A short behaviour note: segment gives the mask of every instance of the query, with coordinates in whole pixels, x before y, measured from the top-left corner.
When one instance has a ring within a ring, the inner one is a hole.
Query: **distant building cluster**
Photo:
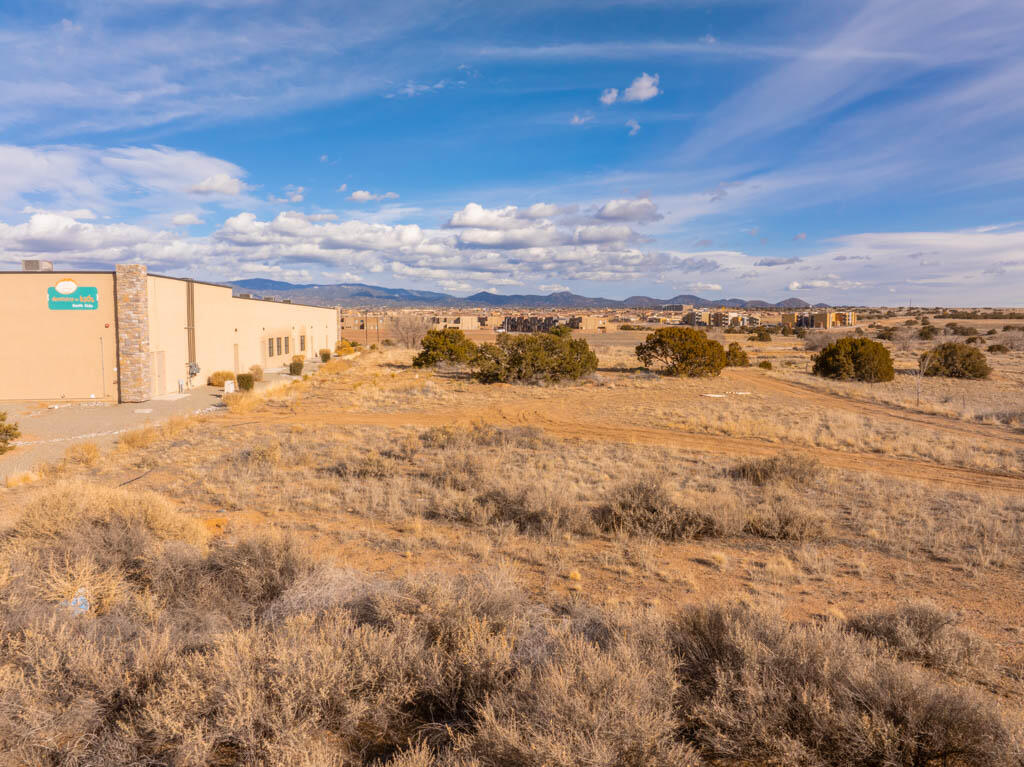
[[[483,312],[442,314],[421,309],[361,311],[338,308],[338,335],[372,343],[388,338],[398,317],[416,317],[425,330],[455,328],[466,332],[517,333],[546,332],[560,325],[587,332],[604,332],[626,326],[646,327],[664,325],[678,325],[713,328],[755,328],[759,326],[781,326],[825,329],[856,326],[857,314],[853,311],[815,310],[785,312],[766,310],[744,310],[729,308],[699,308],[683,305],[667,305],[657,309],[628,312],[601,310],[554,313],[547,311],[525,311],[518,313]]]

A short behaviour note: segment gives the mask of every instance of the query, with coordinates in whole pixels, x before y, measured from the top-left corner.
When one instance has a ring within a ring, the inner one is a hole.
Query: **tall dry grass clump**
[[[794,625],[777,614],[733,606],[693,607],[667,619],[632,609],[613,613],[575,601],[548,607],[534,602],[504,569],[461,579],[429,574],[410,580],[392,580],[324,566],[286,536],[209,540],[203,527],[156,495],[65,483],[32,496],[23,518],[0,542],[0,750],[11,764],[333,765],[516,766],[620,765],[628,767],[740,764],[991,767],[1021,763],[1014,721],[982,693],[905,662],[840,624]]]

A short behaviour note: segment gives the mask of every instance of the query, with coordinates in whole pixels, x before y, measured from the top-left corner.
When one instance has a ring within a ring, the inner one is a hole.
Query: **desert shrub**
[[[156,428],[148,426],[126,432],[119,437],[119,446],[125,449],[139,449],[147,447],[153,444],[160,436]]]
[[[973,326],[965,326],[955,322],[950,322],[945,326],[947,331],[953,335],[962,336],[976,336],[980,334],[977,328]]]
[[[772,362],[768,360],[763,360],[758,363],[758,367],[767,370],[772,370],[773,368]]]
[[[740,345],[739,343],[734,342],[730,343],[726,352],[726,366],[735,367],[746,367],[750,365],[749,358],[747,354]]]
[[[804,336],[797,335],[803,339],[805,349],[809,351],[819,351],[827,346],[830,342],[831,337],[830,334],[823,332],[812,332],[808,333],[805,329]],[[804,330],[801,327],[797,330]]]
[[[421,341],[422,350],[413,360],[413,366],[418,367],[430,367],[443,362],[454,364],[468,364],[477,353],[477,345],[467,338],[462,330],[457,328],[446,328],[428,331]]]
[[[262,367],[258,365],[253,365],[249,368],[249,372],[253,377],[254,382],[260,382],[264,380],[264,372]]]
[[[298,376],[302,374],[304,366],[304,362],[300,360],[301,361],[292,361],[289,365],[289,374],[294,376]]]
[[[483,383],[510,382],[554,382],[564,380],[574,380],[597,370],[598,359],[585,339],[564,338],[548,333],[534,333],[522,335],[502,334],[494,344],[482,344],[470,364],[476,378]]]
[[[472,521],[488,525],[506,522],[513,524],[522,532],[551,534],[562,531],[582,533],[592,532],[590,521],[581,502],[559,487],[551,487],[544,483],[518,480],[492,480],[487,488],[474,498],[477,509],[469,512],[470,517],[480,516]]]
[[[762,326],[758,326],[749,337],[747,340],[761,342],[767,342],[772,340],[771,333],[767,327]]]
[[[96,464],[101,456],[101,452],[99,446],[94,442],[80,442],[72,445],[65,451],[64,460],[69,463],[85,466],[92,466]]]
[[[668,632],[676,665],[677,693],[675,697],[681,736],[713,764],[840,765],[880,765],[986,767],[1015,763],[1021,754],[1019,741],[995,707],[979,694],[945,685],[907,665],[900,663],[834,624],[793,625],[774,615],[744,607],[714,605],[687,609],[673,622]]]
[[[805,485],[820,475],[822,468],[821,463],[814,458],[798,454],[785,453],[766,458],[744,461],[729,469],[728,473],[730,477],[747,481],[759,486],[763,486],[775,482],[786,482],[796,485]]]
[[[994,651],[984,641],[972,634],[956,627],[959,621],[958,616],[929,604],[911,604],[854,616],[846,624],[848,628],[860,634],[883,642],[894,650],[901,659],[912,661],[950,673],[962,673],[969,667],[990,666],[994,663]]]
[[[966,339],[966,344],[978,345],[984,343],[984,338],[981,336],[973,336]]]
[[[156,494],[65,483],[30,496],[17,523],[0,540],[0,701],[0,749],[9,764],[346,765],[409,767],[574,767],[579,764],[630,767],[696,767],[711,763],[827,766],[992,767],[1020,764],[1020,742],[992,699],[929,675],[836,623],[795,624],[774,613],[714,604],[691,607],[667,618],[625,610],[615,613],[575,600],[552,607],[534,601],[502,569],[456,578],[437,572],[399,581],[313,563],[307,546],[282,536],[212,540],[203,525]],[[89,614],[75,617],[62,603],[85,589]]]
[[[467,429],[443,426],[429,428],[420,433],[419,438],[425,447],[444,449],[465,449],[475,447],[514,447],[533,450],[551,445],[551,441],[545,437],[542,429],[532,426],[500,427],[483,423],[475,423]]]
[[[979,350],[963,344],[952,342],[948,342],[939,345],[923,355],[921,359],[924,376],[939,376],[969,379],[979,379],[988,377],[991,371],[984,354]]]
[[[291,359],[292,362],[304,362],[306,358],[304,354],[294,354]]]
[[[560,324],[552,327],[546,332],[550,333],[559,337],[566,338],[570,337],[572,334],[572,326]]]
[[[880,340],[892,341],[896,339],[897,331],[895,327],[884,327],[876,332],[876,337]]]
[[[243,373],[236,376],[236,381],[240,391],[251,391],[254,387],[255,379],[252,373],[247,374]]]
[[[235,381],[235,374],[230,371],[217,371],[208,376],[208,385],[218,387],[222,387],[226,381]]]
[[[330,361],[332,356],[331,350],[326,348],[321,348],[318,353],[321,362],[325,363]]]
[[[929,340],[933,339],[939,335],[939,331],[934,325],[923,325],[918,331],[916,335],[920,340]]]
[[[797,507],[788,499],[779,499],[752,511],[742,528],[745,533],[761,538],[777,540],[807,541],[826,538],[829,534],[829,525],[826,516],[817,510]]]
[[[1003,354],[1007,353],[1010,351],[1009,347],[1003,344],[992,344],[987,347],[986,351],[990,353]]]
[[[335,346],[334,353],[339,356],[346,356],[355,352],[354,346],[348,341],[344,339],[340,339]]]
[[[20,430],[16,423],[11,423],[7,422],[7,413],[0,410],[0,455],[11,449],[11,443],[20,436]]]
[[[661,364],[666,375],[698,377],[719,375],[726,362],[726,353],[720,343],[707,337],[705,332],[686,327],[668,327],[659,329],[648,335],[645,341],[636,347],[636,355],[646,368],[654,364]]]
[[[598,527],[607,532],[622,533],[630,535],[653,536],[668,540],[690,538],[719,537],[727,533],[723,523],[710,512],[702,509],[686,508],[676,503],[661,477],[653,474],[634,478],[619,485],[611,490],[605,503],[598,507],[594,514]]]
[[[824,348],[814,359],[813,373],[820,376],[845,380],[851,379],[874,383],[894,380],[895,375],[892,360],[889,352],[884,345],[866,338],[846,337],[833,342]]]

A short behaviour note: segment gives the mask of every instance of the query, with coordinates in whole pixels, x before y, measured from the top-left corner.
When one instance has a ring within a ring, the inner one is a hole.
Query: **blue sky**
[[[47,257],[65,269],[140,260],[159,272],[218,280],[262,276],[301,282],[355,281],[466,293],[572,291],[614,297],[675,294],[876,304],[1021,305],[1024,299],[1024,7],[1019,0],[751,0],[492,2],[389,0],[372,3],[247,0],[115,0],[54,3],[8,0],[0,5],[0,267],[13,269],[22,257]]]

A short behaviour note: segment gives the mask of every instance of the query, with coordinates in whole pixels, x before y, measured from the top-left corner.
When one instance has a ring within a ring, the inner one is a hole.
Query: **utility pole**
[[[368,312],[364,308],[364,345],[368,345]]]

